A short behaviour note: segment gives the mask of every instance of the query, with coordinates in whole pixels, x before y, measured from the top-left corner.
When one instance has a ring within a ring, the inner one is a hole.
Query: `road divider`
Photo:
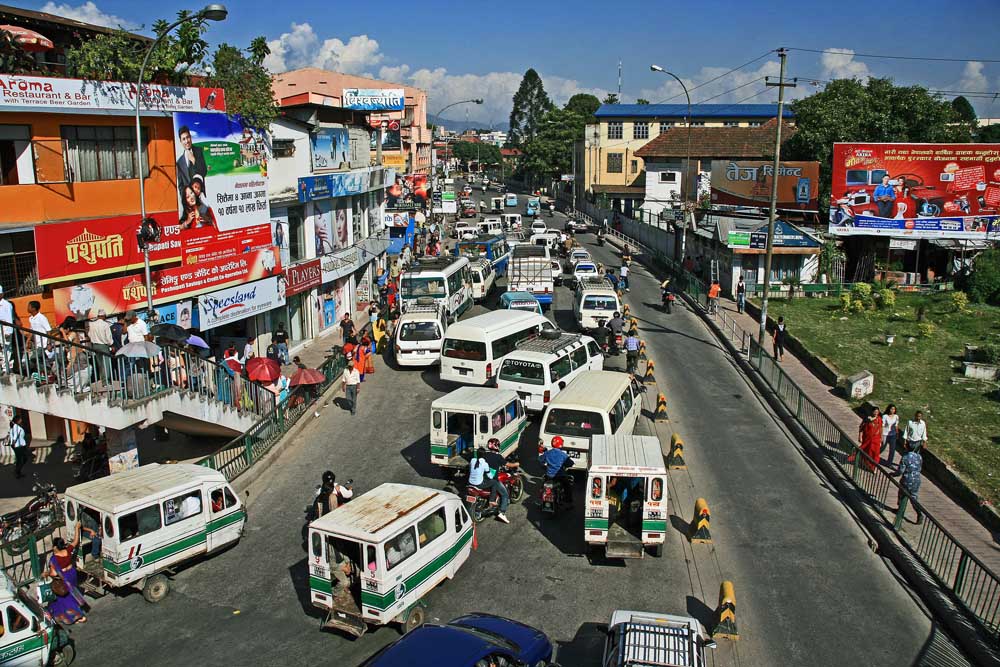
[[[668,422],[669,418],[667,414],[666,403],[666,399],[664,394],[661,392],[657,394],[657,402],[654,414],[654,421],[659,422]]]
[[[645,384],[655,384],[656,381],[654,373],[655,365],[652,360],[647,360],[645,372],[642,381]]]
[[[648,359],[645,341],[640,340],[638,355],[640,360],[646,360]]]
[[[686,463],[684,459],[684,444],[679,434],[675,433],[671,437],[671,448],[667,459],[668,469],[687,469]]]
[[[695,505],[694,516],[692,520],[690,530],[691,530],[690,543],[712,543],[710,531],[710,510],[704,498],[697,498]]]
[[[734,584],[730,581],[723,581],[720,586],[719,604],[716,613],[716,623],[712,631],[713,638],[722,638],[734,640],[739,640],[736,619],[736,602]]]

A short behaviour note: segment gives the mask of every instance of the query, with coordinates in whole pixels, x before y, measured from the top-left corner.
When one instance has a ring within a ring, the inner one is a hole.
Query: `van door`
[[[155,555],[158,547],[174,540],[167,540],[163,532],[160,502],[154,502],[137,510],[123,514],[115,521],[110,515],[106,515],[104,524],[105,538],[109,543],[104,550],[114,549],[114,563],[105,562],[105,568],[120,578],[118,583],[128,583],[136,580],[149,573],[159,564]],[[117,529],[117,545],[114,541]]]
[[[41,667],[48,663],[44,659],[47,652],[45,644],[40,636],[38,619],[18,601],[10,600],[0,606],[0,629],[4,630],[0,636],[0,660],[5,667]]]
[[[241,535],[245,513],[239,500],[227,483],[210,487],[209,494],[209,513],[207,529],[207,551],[213,551],[238,540]]]
[[[603,370],[604,366],[604,356],[600,348],[595,341],[588,341],[587,346],[586,345],[589,358],[589,364],[588,368],[591,370]]]
[[[196,487],[162,502],[164,528],[169,536],[170,543],[175,545],[172,553],[165,554],[162,564],[166,565],[175,562],[181,561],[194,554],[206,551],[205,539],[198,540],[199,534],[204,536],[209,516],[209,507],[201,487]]]

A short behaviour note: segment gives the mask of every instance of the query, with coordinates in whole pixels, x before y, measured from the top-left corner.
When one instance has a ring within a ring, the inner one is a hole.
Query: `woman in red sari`
[[[882,434],[882,419],[880,411],[878,407],[874,407],[866,419],[863,420],[859,428],[859,440],[861,448],[868,456],[870,460],[866,460],[865,463],[869,470],[874,470],[880,458]],[[848,461],[853,461],[853,455]]]

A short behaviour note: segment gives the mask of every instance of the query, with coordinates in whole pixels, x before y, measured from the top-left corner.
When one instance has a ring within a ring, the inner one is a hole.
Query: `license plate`
[[[581,452],[567,450],[569,457],[575,459],[579,459],[581,455]]]
[[[421,355],[423,355],[427,353],[427,351],[425,350],[416,350],[416,354]]]
[[[460,375],[468,375],[471,373],[471,369],[459,368],[455,369],[458,371]]]
[[[466,501],[470,503],[472,503],[476,502],[476,498],[477,497],[469,495],[471,496],[466,496]]]

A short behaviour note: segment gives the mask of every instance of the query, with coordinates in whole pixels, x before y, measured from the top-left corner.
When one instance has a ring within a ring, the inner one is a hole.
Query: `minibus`
[[[515,350],[516,344],[526,339],[537,336],[542,330],[555,328],[549,320],[536,313],[513,310],[495,310],[449,326],[442,349],[441,366],[441,379],[465,384],[484,385],[492,382],[496,371],[505,357]]]
[[[449,322],[454,321],[472,306],[472,284],[468,257],[443,256],[442,257],[422,258],[413,261],[407,271],[400,275],[402,312],[422,297],[429,297],[444,305]]]
[[[509,355],[500,366],[497,381],[498,388],[515,390],[528,411],[541,413],[547,404],[577,377],[587,370],[604,370],[604,356],[599,346],[591,337],[579,334],[548,331],[539,336],[519,343],[516,350]]]

